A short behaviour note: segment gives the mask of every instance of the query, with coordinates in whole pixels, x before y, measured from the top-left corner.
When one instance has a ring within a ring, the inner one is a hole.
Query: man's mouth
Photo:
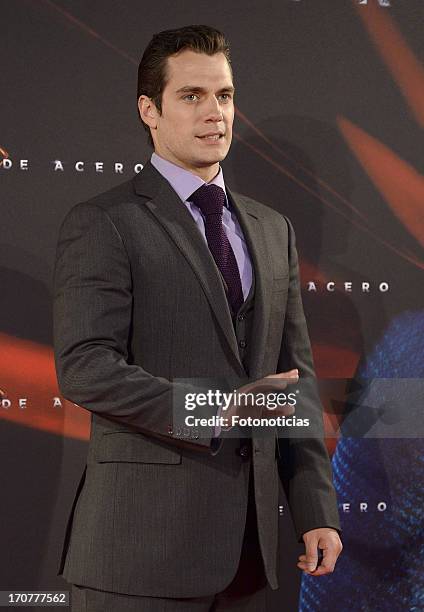
[[[196,137],[202,139],[207,140],[218,140],[223,137],[223,134],[216,134],[212,135],[198,136]]]

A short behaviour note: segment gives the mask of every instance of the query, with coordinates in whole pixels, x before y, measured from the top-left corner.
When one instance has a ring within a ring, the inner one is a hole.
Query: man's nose
[[[207,119],[216,121],[220,121],[223,119],[223,115],[220,103],[216,97],[214,95],[209,99],[208,104],[207,115]]]

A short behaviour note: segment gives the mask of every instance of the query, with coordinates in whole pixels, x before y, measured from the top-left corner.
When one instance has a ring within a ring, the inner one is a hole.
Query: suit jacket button
[[[240,340],[239,345],[241,348],[245,348],[247,343],[246,342],[245,340]]]
[[[245,460],[249,458],[251,455],[251,450],[249,445],[242,445],[237,449],[237,453],[241,458]]]

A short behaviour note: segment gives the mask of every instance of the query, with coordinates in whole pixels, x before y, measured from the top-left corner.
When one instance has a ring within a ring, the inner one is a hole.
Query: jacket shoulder
[[[92,205],[100,207],[107,211],[120,205],[124,204],[129,201],[134,201],[135,195],[133,184],[133,177],[111,188],[75,205],[77,206]]]
[[[135,195],[132,178],[85,200],[79,201],[70,207],[62,220],[62,226],[67,222],[100,219],[101,216],[113,218],[115,211],[121,211],[129,205],[133,204],[135,200]]]

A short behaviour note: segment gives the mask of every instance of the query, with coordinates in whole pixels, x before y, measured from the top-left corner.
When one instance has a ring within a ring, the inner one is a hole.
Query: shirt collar
[[[185,169],[161,157],[157,153],[153,152],[151,158],[151,163],[170,184],[183,202],[189,201],[190,196],[199,188],[206,183],[200,177]],[[222,168],[223,167],[219,166],[219,173],[207,184],[215,184],[222,188],[226,197],[225,205],[228,209],[228,200],[226,192]]]

